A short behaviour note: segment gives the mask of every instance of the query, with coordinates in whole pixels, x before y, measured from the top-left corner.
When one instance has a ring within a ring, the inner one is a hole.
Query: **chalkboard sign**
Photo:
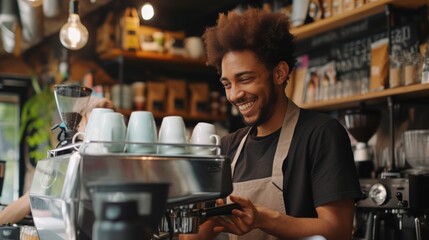
[[[308,70],[304,82],[303,102],[311,102],[315,100],[325,100],[330,98],[341,97],[355,94],[368,87],[370,75],[371,63],[371,44],[381,39],[387,38],[388,32],[386,15],[382,13],[363,20],[352,23],[338,29],[296,42],[296,53],[308,56]],[[401,26],[395,26],[390,28],[390,51],[394,49],[404,54],[408,52],[418,52],[419,46],[419,30],[414,20],[407,23],[401,22]],[[333,65],[335,73],[332,73]]]
[[[333,47],[331,53],[332,57],[336,64],[336,68],[337,74],[339,80],[346,79],[353,79],[365,77],[369,77],[369,73],[371,64],[371,43],[386,37],[387,36],[386,32],[381,32],[369,36],[346,42]]]
[[[306,54],[310,52],[317,51],[323,48],[330,48],[342,42],[345,42],[379,33],[387,31],[387,23],[385,14],[377,14],[368,18],[351,23],[337,29],[332,30],[315,36],[299,40],[295,42],[295,51],[298,56]]]
[[[409,52],[418,52],[419,50],[419,45],[420,43],[419,38],[418,27],[414,24],[406,24],[401,26],[395,27],[391,29],[391,39],[390,37],[391,43],[390,41],[391,47],[391,49],[390,47],[391,53],[393,49],[398,50],[402,52],[402,54]]]

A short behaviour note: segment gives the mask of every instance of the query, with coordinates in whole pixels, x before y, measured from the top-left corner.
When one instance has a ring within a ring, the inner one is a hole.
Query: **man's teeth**
[[[237,106],[240,111],[245,111],[251,108],[253,104],[253,102],[247,102],[249,103],[241,104]]]

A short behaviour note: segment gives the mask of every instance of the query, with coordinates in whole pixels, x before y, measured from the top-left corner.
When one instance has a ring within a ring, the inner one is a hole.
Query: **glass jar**
[[[428,46],[427,48],[423,58],[422,69],[422,74],[421,83],[429,83],[429,48]],[[427,45],[429,46],[429,44]]]
[[[390,58],[389,77],[389,87],[392,88],[404,85],[402,70],[403,72],[404,57],[400,56],[398,52],[393,52],[392,56]]]
[[[406,85],[410,85],[419,82],[420,78],[419,74],[418,74],[420,62],[421,57],[419,53],[410,53],[406,55],[405,56],[403,70],[403,74],[404,84]]]

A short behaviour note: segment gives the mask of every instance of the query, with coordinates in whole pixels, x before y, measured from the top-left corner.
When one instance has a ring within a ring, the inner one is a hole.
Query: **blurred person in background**
[[[16,223],[22,220],[31,213],[30,205],[29,192],[27,192],[18,199],[7,206],[0,212],[0,224]],[[113,103],[109,100],[105,98],[101,98],[91,97],[87,108],[84,109],[84,112],[82,112],[82,119],[79,125],[78,131],[83,132],[86,126],[88,120],[91,113],[92,109],[97,108],[113,108]]]

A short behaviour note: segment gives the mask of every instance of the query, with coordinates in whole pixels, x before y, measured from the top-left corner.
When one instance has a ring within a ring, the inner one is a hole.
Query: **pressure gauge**
[[[372,185],[369,191],[369,196],[372,201],[378,206],[380,206],[385,203],[385,202],[387,199],[387,190],[384,185],[381,184],[381,183],[377,183],[373,185]]]

